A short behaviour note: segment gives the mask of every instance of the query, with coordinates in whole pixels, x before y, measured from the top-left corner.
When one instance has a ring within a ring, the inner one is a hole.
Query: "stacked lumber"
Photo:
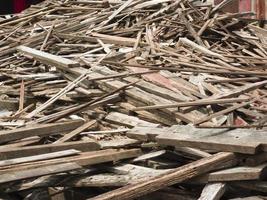
[[[249,18],[254,13],[224,13],[220,10],[231,1],[226,0],[214,7],[206,3],[190,0],[85,0],[46,0],[17,15],[1,16],[0,22],[0,198],[5,199],[90,199],[97,200],[114,199],[118,200],[129,199],[183,199],[187,200],[196,199],[206,200],[227,199],[266,199],[267,139],[266,135],[267,89],[267,30],[259,27],[258,22]]]

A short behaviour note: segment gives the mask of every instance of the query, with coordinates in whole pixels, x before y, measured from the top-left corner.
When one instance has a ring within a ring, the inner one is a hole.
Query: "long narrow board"
[[[44,136],[48,135],[59,134],[65,132],[71,131],[76,128],[82,125],[84,121],[76,120],[78,121],[73,121],[57,123],[47,124],[41,124],[29,126],[21,128],[13,129],[15,130],[0,131],[0,143],[4,143],[7,142],[35,136]]]
[[[266,131],[261,130],[245,129],[237,129],[233,130],[225,129],[200,128],[196,128],[190,124],[186,126],[176,126],[176,130],[172,128],[172,131],[166,131],[165,134],[161,134],[156,137],[156,139],[160,145],[175,146],[181,146],[192,147],[202,149],[208,149],[220,151],[228,151],[249,154],[254,154],[258,151],[267,151],[267,138]]]
[[[74,141],[76,142],[71,142],[55,144],[48,144],[29,146],[21,147],[17,147],[5,149],[1,149],[0,152],[0,160],[10,159],[15,158],[30,156],[31,156],[59,151],[67,150],[72,149],[78,150],[83,152],[90,151],[99,150],[100,146],[97,142],[93,141]]]
[[[75,61],[58,56],[38,50],[28,47],[24,46],[20,46],[16,48],[18,49],[17,50],[26,55],[30,56],[44,64],[51,65],[56,67],[62,70],[67,71],[68,71],[68,68],[73,67],[78,67],[79,65],[79,63]]]
[[[161,189],[174,184],[179,183],[196,176],[213,170],[223,163],[228,162],[235,159],[234,153],[219,153],[212,156],[205,158],[199,160],[172,170],[171,171],[153,178],[149,178],[145,180],[140,180],[140,183],[133,184],[111,191],[90,199],[91,200],[128,200],[137,198]]]

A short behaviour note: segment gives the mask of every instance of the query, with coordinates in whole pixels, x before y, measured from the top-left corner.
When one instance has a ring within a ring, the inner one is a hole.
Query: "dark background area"
[[[15,7],[15,5],[20,3],[22,1],[20,0],[21,1],[15,0],[0,0],[0,13],[1,15],[6,14],[11,14],[16,12]],[[32,4],[35,4],[40,2],[43,0],[21,0],[24,1],[23,6],[22,5],[23,9],[24,9],[28,7]]]

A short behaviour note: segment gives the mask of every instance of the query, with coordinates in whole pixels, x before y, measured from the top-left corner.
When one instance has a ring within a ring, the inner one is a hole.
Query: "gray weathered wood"
[[[201,195],[198,199],[199,200],[220,200],[220,199],[223,195],[225,191],[226,184],[224,183],[209,183],[211,184],[207,184],[203,189]]]
[[[56,123],[48,124],[40,124],[32,125],[25,127],[12,130],[2,131],[0,131],[0,143],[2,143],[12,141],[34,136],[43,136],[57,134],[73,130],[74,129],[83,124],[83,122],[81,121],[69,121],[65,122]]]
[[[216,167],[224,162],[235,159],[234,154],[230,153],[219,153],[212,156],[205,158],[199,160],[183,166],[172,170],[169,172],[156,177],[145,180],[138,183],[123,187],[103,194],[90,199],[92,200],[120,200],[133,199],[158,190],[165,187],[178,183],[193,177],[204,173],[214,169]]]

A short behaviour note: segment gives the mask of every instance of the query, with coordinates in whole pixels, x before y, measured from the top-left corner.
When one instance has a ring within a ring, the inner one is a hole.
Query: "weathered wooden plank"
[[[28,47],[24,46],[20,46],[16,48],[18,49],[17,50],[24,54],[28,56],[30,56],[39,61],[45,64],[54,66],[62,70],[67,71],[68,71],[69,68],[74,67],[78,67],[79,65],[79,63],[75,61],[58,56],[48,53],[38,50]]]
[[[200,182],[204,183],[213,182],[220,182],[249,180],[258,180],[263,179],[267,176],[266,171],[267,164],[266,163],[261,165],[253,167],[245,166],[241,166],[227,169],[221,170],[204,175],[199,177],[192,180],[192,182]]]
[[[90,151],[98,150],[100,149],[100,145],[94,141],[78,141],[74,142],[70,142],[57,144],[46,144],[30,146],[20,147],[16,147],[5,149],[0,149],[0,160],[9,159],[23,157],[29,156],[33,156],[35,155],[48,153],[65,150],[72,149],[78,150],[83,152]]]
[[[226,129],[196,128],[190,124],[186,126],[177,126],[175,131],[173,128],[172,132],[166,132],[165,134],[161,134],[156,137],[156,139],[160,145],[179,146],[184,146],[197,148],[204,149],[210,149],[220,151],[228,151],[244,153],[250,154],[254,154],[258,151],[263,150],[264,152],[267,144],[267,137],[264,130],[240,129],[230,130]]]
[[[59,139],[55,142],[53,143],[60,143],[65,142],[69,140],[77,135],[81,132],[87,129],[95,124],[96,124],[96,120],[92,120],[94,121],[90,121],[86,123],[85,123],[81,126],[67,134],[66,134],[61,138]]]
[[[181,107],[194,106],[208,105],[219,104],[223,104],[239,102],[243,102],[249,100],[246,98],[231,98],[227,99],[214,99],[216,100],[203,99],[194,101],[175,103],[171,104],[167,104],[148,106],[138,107],[134,109],[133,110],[133,111],[146,110],[160,109],[165,108],[173,108],[177,107],[177,108]]]
[[[12,165],[29,162],[44,160],[51,159],[55,158],[68,156],[77,154],[81,151],[71,149],[69,150],[61,151],[50,153],[45,154],[37,155],[27,157],[15,158],[17,159],[4,160],[0,161],[0,167],[6,166],[8,165]]]
[[[199,160],[175,169],[169,172],[159,176],[145,180],[141,181],[138,183],[130,185],[111,191],[90,199],[91,200],[118,200],[133,199],[158,190],[165,187],[178,183],[198,175],[202,174],[211,170],[215,168],[219,165],[230,160],[236,159],[233,153],[219,153],[212,156],[205,158]]]
[[[79,120],[75,120],[77,121],[70,121],[57,123],[47,124],[43,124],[33,125],[25,127],[12,130],[2,131],[0,131],[0,143],[3,143],[15,140],[23,139],[24,138],[35,136],[43,136],[57,134],[73,130],[74,129],[83,124],[83,122]]]
[[[1,174],[0,177],[0,183],[5,183],[29,178],[41,176],[51,174],[55,174],[57,173],[69,171],[79,169],[81,168],[78,164],[74,163],[64,163],[62,164],[54,165],[36,168],[34,169],[25,170],[9,173]]]
[[[119,149],[107,149],[109,150],[104,150],[89,152],[79,153],[81,154],[67,157],[59,158],[48,160],[40,161],[36,162],[26,163],[19,164],[15,166],[4,167],[0,170],[2,174],[5,173],[9,173],[15,171],[29,169],[39,167],[54,165],[64,163],[75,163],[81,166],[87,166],[92,165],[109,162],[114,162],[125,159],[133,158],[138,156],[142,154],[140,149],[131,149],[127,150]]]

